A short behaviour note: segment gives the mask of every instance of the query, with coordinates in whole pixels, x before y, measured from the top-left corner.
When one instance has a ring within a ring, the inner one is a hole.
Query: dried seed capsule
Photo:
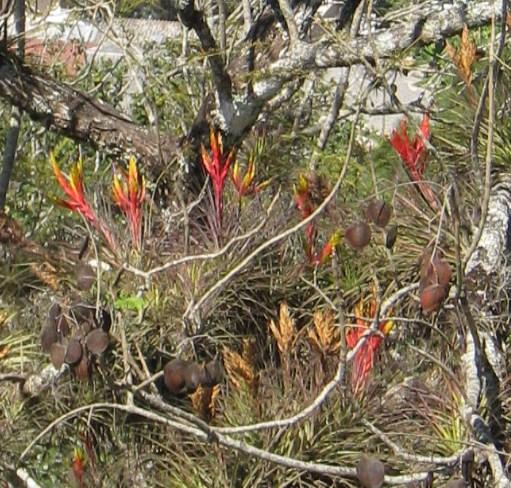
[[[445,287],[448,287],[450,281],[452,276],[451,268],[448,262],[444,260],[439,258],[435,258],[432,263],[436,277],[437,283]]]
[[[91,372],[90,363],[89,358],[88,360],[87,355],[83,354],[81,359],[79,363],[75,366],[74,366],[73,370],[77,378],[82,381],[88,380]]]
[[[72,365],[77,364],[81,359],[83,354],[83,350],[82,346],[80,342],[77,338],[71,338],[68,343],[64,360],[67,364]]]
[[[424,313],[430,313],[435,312],[439,310],[443,302],[447,296],[447,290],[445,286],[439,285],[430,285],[423,289],[420,296],[421,307]]]
[[[165,385],[170,392],[175,394],[180,393],[184,389],[185,383],[185,374],[184,372],[188,363],[189,362],[178,359],[175,359],[170,361],[165,365],[164,370],[164,381]]]
[[[67,337],[69,333],[69,327],[68,322],[66,317],[62,313],[57,319],[57,332],[59,336],[60,339]]]
[[[61,313],[61,307],[59,303],[57,302],[53,302],[48,311],[48,319],[51,320],[55,321]]]
[[[51,345],[50,351],[50,359],[55,369],[59,370],[64,362],[66,352],[66,347],[63,345],[56,342]]]
[[[370,228],[368,224],[364,222],[355,222],[348,227],[345,232],[345,238],[349,245],[356,250],[360,250],[366,246],[370,242],[371,236],[371,232]]]
[[[213,386],[222,382],[224,377],[224,369],[220,360],[216,359],[209,362],[204,366],[205,372],[205,381],[202,386]]]
[[[49,321],[47,325],[42,329],[41,336],[41,341],[42,349],[45,353],[49,353],[52,345],[53,344],[58,341],[58,337],[56,323]]]
[[[357,477],[364,488],[380,488],[383,486],[384,478],[384,466],[382,462],[375,458],[363,454],[357,465]]]
[[[71,306],[69,311],[70,315],[75,321],[78,325],[84,322],[93,322],[95,317],[96,307],[92,305],[85,303],[76,303]]]
[[[196,363],[179,359],[173,359],[166,364],[164,368],[164,381],[165,385],[170,392],[174,394],[188,393],[194,391],[197,387],[197,386],[206,382],[205,368]]]
[[[385,245],[388,249],[392,249],[397,239],[398,233],[398,225],[396,224],[397,225],[392,225],[387,231],[385,235]]]
[[[393,207],[389,204],[388,204],[383,200],[372,200],[368,205],[366,209],[366,217],[378,227],[383,228],[387,226],[392,216],[393,211]]]
[[[74,273],[77,287],[81,290],[85,291],[89,290],[96,281],[97,275],[93,268],[89,264],[77,263],[75,267]]]
[[[101,329],[94,329],[87,335],[86,340],[86,344],[87,348],[91,353],[96,354],[101,354],[108,348],[109,342],[109,335]]]
[[[452,480],[451,480],[447,483],[446,488],[465,488],[466,485],[465,484],[464,480],[460,479],[454,479]]]

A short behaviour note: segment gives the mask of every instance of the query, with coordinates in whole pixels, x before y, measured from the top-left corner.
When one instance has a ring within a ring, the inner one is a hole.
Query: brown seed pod
[[[388,249],[392,249],[397,239],[398,233],[398,225],[396,224],[394,225],[393,225],[386,231],[385,236],[385,245]]]
[[[421,290],[431,285],[440,285],[448,288],[452,275],[451,267],[447,261],[437,256],[431,258],[431,251],[425,251],[422,257],[420,273],[420,284]]]
[[[357,250],[361,250],[370,242],[371,236],[371,232],[370,228],[368,224],[364,222],[355,222],[348,227],[345,232],[345,239],[351,247]]]
[[[80,324],[84,322],[89,322],[93,323],[95,319],[96,307],[92,305],[85,303],[75,303],[70,307],[69,312],[70,315],[77,324]]]
[[[185,386],[185,371],[189,363],[190,362],[179,359],[173,359],[166,364],[164,368],[164,381],[165,385],[170,392],[174,394],[181,393]]]
[[[87,336],[85,341],[87,348],[91,353],[99,355],[103,353],[108,348],[109,342],[109,338],[108,334],[101,329],[93,329]]]
[[[77,287],[81,290],[85,291],[89,290],[96,281],[97,275],[93,268],[89,265],[82,263],[77,263],[75,267],[74,273]]]
[[[111,327],[112,322],[112,318],[110,312],[103,308],[100,311],[99,316],[96,321],[96,325],[101,328],[107,333],[108,333]]]
[[[185,371],[185,381],[186,393],[194,392],[199,385],[206,385],[208,382],[208,380],[206,372],[205,367],[195,362],[191,362],[188,366]]]
[[[367,219],[374,223],[378,227],[383,228],[387,226],[391,218],[393,213],[393,209],[392,205],[388,204],[383,200],[378,200],[374,199],[367,205],[365,213]]]
[[[60,338],[68,337],[69,333],[69,327],[68,322],[66,317],[62,313],[57,319],[57,332]]]
[[[430,285],[426,287],[421,291],[420,296],[420,300],[422,311],[425,313],[430,313],[438,311],[447,296],[447,290],[445,286],[434,284],[436,285]]]
[[[56,342],[51,345],[50,352],[50,359],[55,369],[59,370],[64,362],[66,352],[66,347],[63,345]]]
[[[452,271],[450,266],[448,262],[442,259],[437,258],[433,260],[433,264],[434,272],[436,276],[437,283],[442,286],[446,287],[448,286],[452,276]]]
[[[51,320],[56,321],[56,320],[61,313],[61,307],[59,303],[57,302],[53,302],[48,311],[48,319]]]
[[[204,368],[205,372],[205,381],[202,386],[213,386],[222,382],[225,374],[224,369],[220,360],[216,359],[206,363]]]
[[[67,364],[72,365],[77,364],[81,359],[83,354],[83,350],[82,346],[80,342],[77,338],[73,337],[69,341],[68,343],[64,360]]]
[[[365,455],[361,456],[356,468],[358,479],[364,488],[380,488],[383,486],[384,478],[384,464],[376,458]]]
[[[52,344],[58,341],[57,327],[55,322],[48,321],[48,324],[42,329],[41,336],[41,341],[42,349],[45,353],[49,353],[51,348]]]
[[[74,366],[73,370],[77,378],[82,381],[88,380],[90,376],[91,370],[90,366],[90,362],[86,354],[83,354],[81,359],[79,363],[75,366]]]
[[[92,323],[87,321],[88,322],[82,322],[79,327],[80,333],[81,336],[84,337],[88,335],[93,329],[94,331],[93,325]]]
[[[170,392],[174,394],[190,393],[195,390],[197,386],[206,382],[206,376],[205,369],[197,363],[183,360],[177,358],[170,361],[164,366],[164,381],[165,385]]]

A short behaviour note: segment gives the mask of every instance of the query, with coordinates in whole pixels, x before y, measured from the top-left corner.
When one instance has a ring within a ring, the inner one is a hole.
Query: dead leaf
[[[270,320],[269,326],[277,342],[280,352],[285,354],[289,353],[297,335],[295,324],[291,318],[287,304],[283,303],[280,305],[279,320],[278,325],[272,320]]]
[[[4,347],[0,347],[0,360],[1,360],[7,357],[10,351],[10,346],[2,346]]]
[[[476,44],[470,40],[468,27],[465,25],[462,32],[459,50],[455,49],[448,41],[446,44],[446,50],[447,54],[451,59],[457,68],[460,77],[469,88],[472,83],[472,66],[476,58]]]

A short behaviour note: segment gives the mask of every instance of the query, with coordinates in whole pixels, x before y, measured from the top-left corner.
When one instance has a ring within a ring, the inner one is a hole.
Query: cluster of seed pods
[[[65,308],[55,301],[49,309],[46,323],[41,331],[41,343],[43,351],[49,354],[51,362],[56,369],[60,369],[64,363],[71,367],[76,377],[82,380],[89,379],[91,374],[91,361],[93,356],[100,356],[106,351],[110,343],[110,337],[109,332],[111,324],[111,315],[104,309],[98,309],[92,305],[84,303],[78,303]]]
[[[385,229],[388,225],[391,219],[393,212],[393,207],[383,200],[373,199],[368,204],[365,209],[365,213],[366,221],[362,220],[357,221],[351,224],[345,231],[344,237],[349,246],[356,250],[360,250],[369,244],[372,236],[370,223],[381,229]],[[393,247],[397,236],[397,226],[391,226],[387,231],[385,235],[385,244],[389,249]]]
[[[176,358],[168,362],[164,368],[164,383],[169,392],[175,395],[188,394],[193,393],[199,386],[210,387],[220,383],[223,379],[224,373],[222,365],[219,360],[214,360],[203,365],[196,362]]]

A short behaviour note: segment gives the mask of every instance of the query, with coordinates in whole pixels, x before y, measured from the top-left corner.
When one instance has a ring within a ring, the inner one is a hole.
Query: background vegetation
[[[416,158],[407,158],[392,135],[369,131],[365,122],[373,110],[364,96],[345,101],[323,147],[318,148],[318,138],[331,107],[335,81],[318,76],[311,77],[313,90],[304,88],[263,114],[242,138],[223,137],[224,150],[213,151],[221,136],[212,116],[207,119],[211,134],[184,148],[173,163],[154,168],[141,159],[129,166],[130,154],[113,154],[67,138],[24,116],[6,206],[0,217],[0,433],[0,481],[14,487],[26,475],[40,486],[278,486],[381,486],[378,481],[363,485],[367,459],[385,463],[385,483],[404,486],[443,486],[455,479],[474,487],[500,486],[490,457],[496,453],[504,474],[510,477],[511,397],[507,262],[479,283],[464,274],[488,208],[487,193],[507,178],[509,170],[509,51],[506,39],[499,48],[500,25],[466,29],[442,44],[414,47],[368,69],[369,87],[389,84],[397,71],[418,71],[432,101],[406,105],[395,99],[379,109],[404,117]],[[215,82],[205,67],[205,52],[194,37],[184,55],[180,39],[146,44],[139,70],[142,89],[128,96],[129,64],[98,60],[71,79],[57,62],[50,67],[51,75],[129,114],[137,122],[177,136],[187,134]],[[487,424],[480,432],[471,422],[467,356],[473,326],[502,364],[493,366],[495,388],[482,394],[477,413]],[[189,379],[173,392],[161,370],[174,358],[216,369],[198,384]],[[52,153],[65,178],[76,174],[75,189],[83,184],[86,203],[70,212],[56,198],[72,200],[49,162]],[[45,340],[48,328],[57,327],[58,341],[69,352],[71,340],[80,340],[84,360],[60,362]],[[404,10],[404,2],[377,2],[378,19]],[[344,32],[335,32],[326,22],[316,21],[330,42],[342,45]],[[90,341],[91,330],[108,334],[108,347],[99,353]],[[217,170],[225,169],[232,149],[229,173],[216,192]],[[117,181],[130,205],[112,195],[112,181]],[[138,210],[142,231],[140,244],[131,230]],[[223,54],[229,67],[241,47],[233,45]],[[433,286],[441,291],[429,303],[423,289]],[[237,20],[234,14],[226,19],[233,38]],[[12,105],[2,102],[3,120],[7,122]],[[9,129],[0,123],[0,150]],[[266,428],[234,429],[268,421]],[[183,160],[190,164],[194,184],[190,184]],[[392,212],[388,223],[382,221],[382,207]],[[86,207],[96,214],[98,225],[87,216]],[[71,169],[81,159],[83,175]],[[424,130],[424,115],[429,116],[429,135]],[[253,163],[254,177],[242,179]],[[119,5],[119,13],[138,5]],[[264,68],[249,76],[264,77]]]

